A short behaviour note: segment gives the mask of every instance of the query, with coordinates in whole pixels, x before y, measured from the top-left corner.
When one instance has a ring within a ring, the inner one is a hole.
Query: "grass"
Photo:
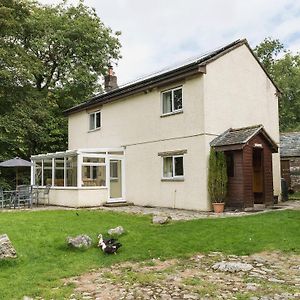
[[[151,225],[150,216],[140,216],[108,212],[80,210],[68,210],[64,211],[38,211],[6,212],[0,213],[0,234],[7,233],[16,249],[19,257],[15,260],[0,261],[0,299],[20,299],[25,295],[34,297],[39,296],[49,299],[66,299],[71,293],[74,286],[64,285],[60,279],[80,274],[93,268],[108,266],[118,262],[127,261],[141,261],[153,258],[165,259],[175,257],[186,257],[197,252],[221,251],[230,254],[243,255],[268,250],[275,250],[300,252],[300,211],[279,211],[245,217],[235,218],[206,219],[181,222],[174,222],[165,226]],[[123,246],[117,255],[105,256],[96,246],[96,238],[98,233],[105,233],[109,228],[121,225],[128,231],[120,240]],[[69,235],[76,235],[85,233],[91,236],[95,243],[94,247],[85,251],[77,251],[69,249],[66,245],[65,239]],[[140,278],[141,281],[153,280],[150,278]],[[128,277],[134,276],[129,272]]]
[[[300,192],[296,192],[293,194],[289,194],[289,200],[300,200]]]

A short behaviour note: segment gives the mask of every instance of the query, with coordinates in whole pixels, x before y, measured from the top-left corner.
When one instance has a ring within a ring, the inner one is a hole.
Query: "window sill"
[[[184,178],[182,177],[174,178],[174,177],[172,178],[162,178],[161,181],[164,182],[183,182],[184,180]]]
[[[162,114],[160,117],[162,118],[174,115],[181,114],[183,113],[183,110],[177,110],[179,111],[169,112],[171,113]]]
[[[88,133],[97,131],[101,129],[101,127],[97,128],[89,130],[88,129]]]

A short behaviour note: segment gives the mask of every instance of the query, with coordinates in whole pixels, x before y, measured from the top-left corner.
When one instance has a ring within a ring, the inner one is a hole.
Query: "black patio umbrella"
[[[18,184],[18,168],[21,167],[30,167],[34,164],[29,161],[25,160],[24,160],[18,157],[15,157],[15,158],[1,162],[0,165],[0,167],[12,167],[16,168],[16,187]]]

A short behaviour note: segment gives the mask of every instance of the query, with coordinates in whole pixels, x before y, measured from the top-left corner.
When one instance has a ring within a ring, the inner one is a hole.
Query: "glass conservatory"
[[[124,148],[112,148],[104,149],[87,149],[69,150],[65,152],[61,152],[41,154],[30,157],[33,163],[31,175],[31,183],[38,188],[43,188],[50,185],[50,204],[74,207],[84,207],[99,206],[107,202],[120,202],[125,201],[124,184]]]

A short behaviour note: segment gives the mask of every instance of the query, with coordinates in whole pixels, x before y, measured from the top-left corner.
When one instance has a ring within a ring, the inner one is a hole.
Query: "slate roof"
[[[253,125],[255,126],[246,127],[235,129],[230,128],[220,135],[211,141],[210,146],[215,147],[224,147],[228,148],[229,146],[240,145],[242,146],[248,142],[251,138],[260,133],[262,134],[271,147],[273,152],[278,152],[278,147],[277,145],[271,138],[264,129],[263,125]]]
[[[241,128],[237,129],[233,129],[231,128],[226,131],[211,141],[210,145],[214,147],[227,146],[231,145],[244,144],[248,142],[251,138],[252,137],[258,133],[263,127],[262,125],[256,125],[254,126]]]
[[[290,132],[288,133],[281,133],[280,136],[280,156],[283,157],[300,157],[300,132]]]
[[[157,72],[144,77],[141,77],[134,81],[128,83],[110,91],[101,93],[82,103],[69,109],[64,111],[65,115],[68,115],[75,112],[113,101],[126,97],[138,92],[147,90],[159,85],[163,81],[171,80],[177,76],[182,76],[186,74],[199,73],[201,69],[211,62],[215,60],[236,48],[241,46],[246,45],[263,70],[275,87],[278,92],[280,92],[278,88],[263,66],[259,61],[253,52],[246,39],[238,39],[238,40],[209,52],[203,54],[191,60],[188,60],[181,64],[168,68],[166,68]],[[205,71],[201,72],[205,74]]]

